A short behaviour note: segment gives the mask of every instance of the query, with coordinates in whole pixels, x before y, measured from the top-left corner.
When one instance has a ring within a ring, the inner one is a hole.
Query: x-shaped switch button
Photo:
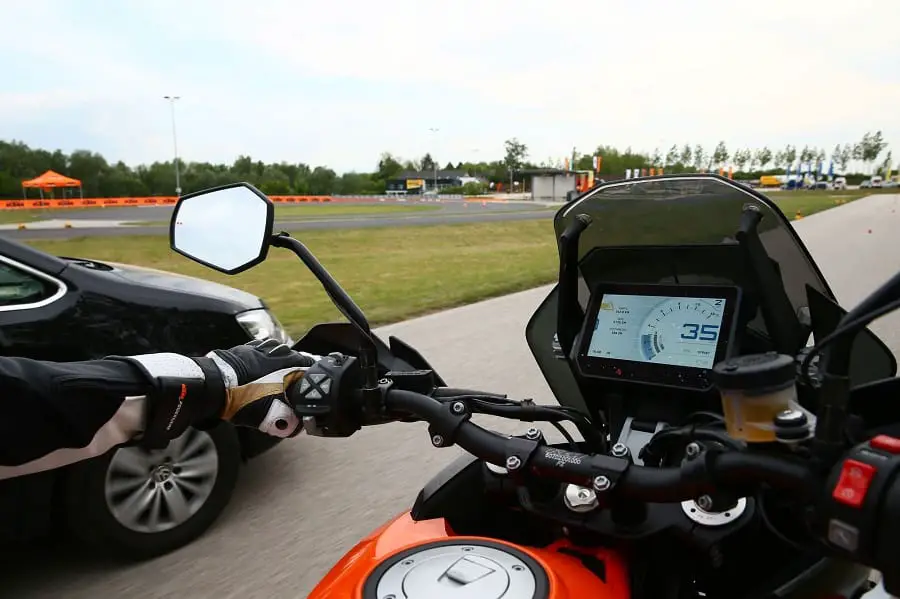
[[[303,398],[312,400],[326,398],[330,393],[332,381],[326,374],[320,373],[309,373],[300,381],[299,392]]]

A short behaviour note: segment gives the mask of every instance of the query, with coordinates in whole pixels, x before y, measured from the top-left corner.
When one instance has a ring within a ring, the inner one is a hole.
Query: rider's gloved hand
[[[215,350],[207,354],[223,374],[225,386],[225,400],[221,418],[236,425],[259,429],[268,434],[279,437],[293,436],[299,432],[300,420],[291,408],[286,396],[286,390],[294,383],[302,379],[306,369],[315,364],[316,358],[293,351],[289,347],[274,340],[268,340],[263,342],[256,341],[227,350]]]
[[[215,350],[202,357],[188,357],[172,353],[165,353],[109,358],[127,361],[137,366],[153,382],[154,392],[148,396],[146,427],[141,442],[150,447],[163,446],[170,440],[182,434],[188,426],[203,427],[220,419],[245,427],[254,428],[270,435],[283,438],[293,436],[300,432],[300,420],[286,399],[286,388],[301,379],[306,371],[319,357],[297,352],[274,340],[252,342],[226,350]]]

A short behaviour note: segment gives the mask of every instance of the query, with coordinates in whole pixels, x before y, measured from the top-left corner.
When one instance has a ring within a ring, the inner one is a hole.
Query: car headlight
[[[236,316],[237,321],[242,327],[253,339],[262,340],[273,338],[288,345],[293,345],[293,341],[275,316],[268,309],[257,309],[241,313]]]

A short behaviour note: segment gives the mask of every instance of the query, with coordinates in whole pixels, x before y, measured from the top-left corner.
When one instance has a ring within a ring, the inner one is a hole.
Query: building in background
[[[392,194],[421,194],[425,192],[438,191],[453,187],[459,187],[471,182],[485,184],[485,179],[478,177],[473,177],[463,170],[447,170],[439,169],[436,171],[432,170],[416,171],[403,171],[387,182],[387,193]]]
[[[576,190],[577,176],[575,172],[563,169],[543,168],[539,169],[529,169],[518,172],[523,175],[531,177],[531,199],[536,201],[549,202],[563,202],[568,201]]]

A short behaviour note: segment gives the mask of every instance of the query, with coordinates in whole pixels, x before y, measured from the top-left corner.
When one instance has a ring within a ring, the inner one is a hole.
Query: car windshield
[[[724,178],[711,175],[672,175],[666,176],[606,183],[561,208],[554,218],[557,239],[577,214],[588,214],[593,222],[582,234],[579,244],[579,261],[596,248],[632,248],[640,246],[677,246],[734,244],[743,209],[748,204],[755,205],[763,215],[758,227],[762,242],[769,256],[777,263],[788,296],[797,312],[808,305],[806,284],[829,297],[833,295],[820,272],[790,224],[778,208],[764,196],[746,186]],[[713,284],[726,282],[707,276],[702,267],[691,272],[693,284]],[[664,272],[665,268],[656,263],[646,269]],[[661,283],[667,276],[659,275],[656,280]],[[682,276],[681,283],[688,283]]]

